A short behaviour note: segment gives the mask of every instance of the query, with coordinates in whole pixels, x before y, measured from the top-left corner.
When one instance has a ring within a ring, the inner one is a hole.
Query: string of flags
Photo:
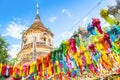
[[[17,79],[21,78],[24,80],[38,80],[42,79],[42,80],[46,79],[50,80],[54,79],[55,80],[69,80],[74,79],[72,80],[89,79],[97,79],[101,77],[105,77],[109,75],[116,74],[120,74],[120,26],[119,22],[115,17],[113,18],[109,16],[109,11],[105,9],[101,9],[101,10],[100,14],[102,18],[104,18],[106,22],[110,24],[109,28],[102,28],[100,23],[101,23],[99,19],[97,18],[93,18],[91,23],[89,23],[86,30],[82,28],[81,28],[77,31],[74,32],[73,36],[68,40],[64,40],[59,47],[59,48],[52,50],[51,53],[46,56],[42,58],[39,58],[34,62],[30,64],[21,66],[14,65],[14,66],[0,63],[0,75],[5,76],[11,76],[15,79]]]

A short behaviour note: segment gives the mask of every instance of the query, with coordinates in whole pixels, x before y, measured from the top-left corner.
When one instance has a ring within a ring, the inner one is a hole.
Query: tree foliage
[[[9,65],[15,65],[16,61],[17,63],[17,58],[12,58],[6,63]]]
[[[8,50],[8,44],[4,38],[0,35],[0,63],[4,63],[2,64],[7,63],[8,57],[9,57]]]

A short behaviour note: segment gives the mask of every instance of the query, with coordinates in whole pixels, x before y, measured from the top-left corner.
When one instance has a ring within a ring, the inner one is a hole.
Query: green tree
[[[10,65],[15,65],[16,61],[17,63],[17,58],[11,58],[8,62],[7,64]]]
[[[8,44],[4,38],[0,35],[0,63],[4,63],[3,64],[8,62],[8,56],[9,58],[8,49]]]

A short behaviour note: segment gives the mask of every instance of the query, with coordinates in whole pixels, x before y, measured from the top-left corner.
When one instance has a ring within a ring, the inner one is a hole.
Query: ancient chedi
[[[45,56],[45,55],[49,54],[51,50],[53,47],[53,33],[49,32],[51,31],[45,27],[42,23],[39,16],[39,7],[37,3],[36,10],[36,17],[34,22],[28,30],[25,30],[27,31],[23,34],[22,38],[21,51],[17,54],[18,62],[15,64],[20,65],[22,65],[26,63],[30,63],[36,60],[36,58]]]

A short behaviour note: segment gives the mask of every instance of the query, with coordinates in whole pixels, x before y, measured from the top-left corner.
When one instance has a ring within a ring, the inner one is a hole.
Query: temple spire
[[[36,15],[39,15],[39,7],[38,2],[37,0],[36,11]]]
[[[36,22],[40,21],[39,13],[39,9],[38,0],[36,0],[36,15],[35,22]]]

